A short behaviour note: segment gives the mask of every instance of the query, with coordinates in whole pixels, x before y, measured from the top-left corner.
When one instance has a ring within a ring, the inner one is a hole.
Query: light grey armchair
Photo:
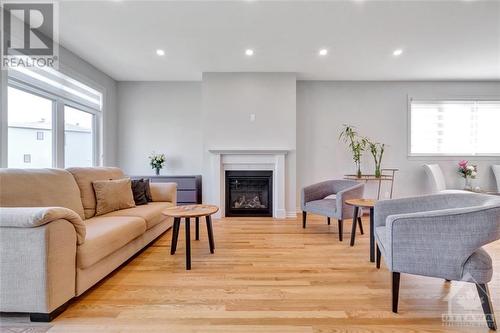
[[[329,180],[308,186],[302,189],[301,198],[301,206],[303,217],[303,228],[306,227],[307,212],[325,216],[327,217],[327,223],[330,224],[330,218],[334,218],[338,219],[339,237],[340,242],[343,238],[343,220],[347,218],[353,218],[354,207],[345,204],[346,199],[363,198],[364,189],[364,185],[352,180]],[[360,217],[358,223],[360,227],[360,232],[363,233],[363,230]],[[335,198],[327,198],[335,194]]]
[[[375,205],[374,214],[375,236],[377,244],[377,268],[379,268],[381,254],[392,275],[392,310],[397,313],[398,303],[400,273],[405,273],[475,283],[481,300],[489,329],[497,329],[487,284],[491,280],[493,272],[492,260],[482,246],[500,239],[500,197],[471,193],[446,193],[419,197],[380,201]]]

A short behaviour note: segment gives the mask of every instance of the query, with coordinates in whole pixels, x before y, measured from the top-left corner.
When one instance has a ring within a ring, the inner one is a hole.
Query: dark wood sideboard
[[[161,183],[172,182],[177,183],[177,201],[178,205],[197,204],[202,204],[202,175],[182,176],[161,176],[129,176],[133,179],[148,178],[152,182],[163,182]]]

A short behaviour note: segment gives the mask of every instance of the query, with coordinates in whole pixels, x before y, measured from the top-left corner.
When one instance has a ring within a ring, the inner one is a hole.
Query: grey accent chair
[[[487,283],[491,281],[493,271],[492,260],[482,246],[500,239],[500,197],[489,195],[470,193],[445,193],[426,196],[380,201],[375,204],[374,218],[377,259],[377,268],[379,268],[381,254],[392,276],[392,311],[397,314],[400,278],[400,273],[412,274],[440,278],[447,280],[465,281],[475,283],[481,300],[489,329],[496,330],[496,324]]]
[[[303,228],[306,227],[307,212],[311,213],[326,216],[328,225],[330,222],[330,218],[334,218],[338,220],[339,236],[339,240],[343,241],[343,219],[352,218],[354,209],[353,207],[345,204],[345,200],[349,199],[362,198],[364,191],[364,184],[351,180],[328,180],[308,186],[302,189],[301,198],[301,206],[303,217]],[[357,218],[361,234],[363,234],[363,229],[360,217]],[[329,197],[335,194],[335,198]]]

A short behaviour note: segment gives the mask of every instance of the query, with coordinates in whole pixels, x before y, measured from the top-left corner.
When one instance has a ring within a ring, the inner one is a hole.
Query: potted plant
[[[357,177],[361,178],[362,173],[360,168],[362,155],[368,141],[364,138],[359,137],[355,127],[349,125],[345,125],[341,133],[340,132],[339,140],[343,140],[344,143],[348,144],[348,146],[351,151],[353,160],[357,168]]]
[[[164,154],[155,154],[154,152],[149,156],[150,162],[150,166],[151,164],[152,169],[154,169],[157,176],[160,175],[160,169],[162,169],[166,161],[166,158]]]
[[[467,160],[463,160],[458,163],[458,172],[460,176],[464,178],[465,182],[464,189],[467,190],[472,190],[472,188],[471,179],[475,179],[477,175],[477,166],[475,165],[469,165],[469,163]]]
[[[370,151],[374,159],[375,165],[375,177],[380,179],[381,175],[381,163],[385,147],[385,144],[378,143],[369,141],[369,139],[365,139],[370,149]]]

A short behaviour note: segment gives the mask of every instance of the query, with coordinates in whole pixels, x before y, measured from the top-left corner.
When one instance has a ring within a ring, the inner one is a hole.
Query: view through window
[[[424,101],[412,100],[410,104],[410,155],[444,155],[467,156],[472,155],[483,156],[500,155],[500,131],[497,130],[500,123],[500,101],[483,101],[475,100],[453,101]]]

